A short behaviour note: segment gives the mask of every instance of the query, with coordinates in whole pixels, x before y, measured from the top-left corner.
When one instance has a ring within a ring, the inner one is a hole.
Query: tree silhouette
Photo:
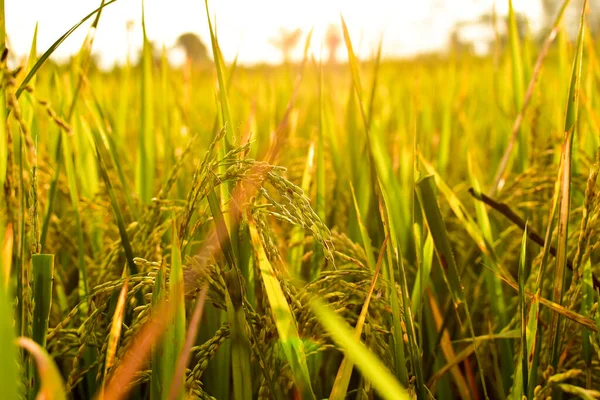
[[[176,46],[182,48],[186,54],[186,59],[193,63],[200,63],[204,62],[208,60],[208,51],[206,46],[198,36],[194,33],[188,33],[183,34],[179,36],[176,42]]]
[[[501,47],[508,45],[508,16],[498,16],[492,11],[480,15],[475,19],[459,21],[455,24],[448,37],[449,46],[458,53],[473,53],[477,44],[482,44],[490,50],[497,38]],[[516,26],[519,37],[524,38],[528,33],[528,21],[526,15],[519,12],[515,13]],[[463,33],[470,29],[481,32],[477,37],[465,38]],[[498,32],[498,37],[488,33],[493,33],[495,23],[506,28]],[[488,32],[487,36],[484,32]]]
[[[576,35],[578,31],[580,14],[583,4],[583,0],[579,0],[575,1],[571,1],[566,11],[563,19],[564,25],[568,30],[571,35]],[[552,28],[552,24],[562,4],[562,1],[556,0],[541,0],[542,11],[543,15],[542,24],[543,22],[543,30],[547,32]],[[600,0],[588,0],[587,13],[586,17],[590,30],[593,35],[598,35],[600,32]]]
[[[290,31],[283,28],[280,28],[279,36],[270,40],[270,43],[279,50],[282,54],[284,62],[288,62],[290,58],[290,54],[298,44],[302,33],[301,29],[299,28]]]
[[[337,57],[337,51],[341,43],[340,28],[334,24],[330,24],[326,32],[325,39],[325,43],[328,53],[328,64],[335,64]]]

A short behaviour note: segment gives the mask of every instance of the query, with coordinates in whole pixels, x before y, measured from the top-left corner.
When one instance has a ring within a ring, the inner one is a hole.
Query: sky
[[[281,53],[270,43],[270,39],[277,37],[281,28],[292,30],[299,27],[306,34],[313,28],[312,52],[318,58],[326,28],[331,24],[339,24],[341,13],[347,23],[356,51],[363,57],[373,54],[383,34],[383,57],[402,57],[443,48],[447,42],[447,36],[456,22],[475,19],[478,15],[492,11],[494,0],[252,0],[213,0],[209,2],[210,16],[216,18],[219,40],[225,59],[231,61],[239,53],[239,61],[245,64],[281,62]],[[5,0],[6,23],[9,45],[17,55],[26,55],[29,51],[35,26],[38,22],[38,53],[42,52],[83,17],[99,6],[101,0]],[[178,36],[186,32],[196,32],[206,44],[210,39],[203,0],[145,0],[146,31],[150,40],[169,49],[170,59],[177,64],[183,60],[183,53],[172,48]],[[128,52],[135,58],[142,43],[141,18],[142,0],[118,0],[103,10],[94,45],[94,52],[100,55],[101,65],[106,67],[123,62]],[[55,55],[59,59],[64,59],[78,50],[87,32],[87,22],[58,48]],[[538,0],[513,0],[514,9],[527,15],[535,30],[535,21],[539,21],[542,12]],[[495,0],[497,13],[506,14],[508,0]],[[127,21],[133,21],[133,27],[128,34]],[[298,57],[302,46],[298,46],[296,57]]]

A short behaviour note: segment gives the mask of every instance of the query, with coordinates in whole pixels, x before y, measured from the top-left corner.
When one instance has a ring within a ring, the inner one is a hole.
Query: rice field
[[[447,54],[404,60],[356,57],[346,21],[340,20],[348,62],[334,64],[317,60],[310,51],[311,34],[303,36],[304,59],[275,66],[246,66],[224,62],[213,18],[208,11],[210,63],[171,67],[164,50],[157,61],[145,31],[142,56],[108,72],[96,69],[92,58],[95,28],[102,29],[102,10],[117,0],[105,1],[47,49],[38,48],[35,34],[30,54],[16,69],[8,61],[12,49],[6,47],[1,60],[0,123],[0,388],[5,399],[430,399],[600,399],[600,316],[598,305],[600,282],[600,197],[598,174],[600,167],[600,48],[589,31],[583,6],[576,36],[570,39],[563,16],[566,0],[542,42],[519,34],[510,0],[506,41],[498,39],[490,56],[479,57],[450,48]],[[49,57],[75,29],[90,31],[77,55],[65,64],[55,64]],[[0,43],[5,43],[4,1],[0,1]]]

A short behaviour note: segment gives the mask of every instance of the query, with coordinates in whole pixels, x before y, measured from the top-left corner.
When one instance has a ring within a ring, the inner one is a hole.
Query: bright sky
[[[232,60],[239,51],[239,61],[245,63],[280,62],[280,52],[269,43],[269,39],[277,36],[281,26],[290,30],[299,27],[305,34],[314,26],[312,51],[318,55],[327,25],[339,22],[341,12],[348,24],[355,47],[360,55],[365,56],[372,54],[382,34],[384,38],[383,56],[408,56],[419,52],[442,48],[447,42],[447,35],[456,21],[473,19],[492,9],[495,0],[255,0],[211,0],[210,4],[211,16],[216,16],[220,43],[225,59]],[[6,24],[11,47],[18,54],[28,54],[35,25],[39,22],[38,53],[43,52],[68,29],[100,4],[100,0],[5,0]],[[182,32],[196,32],[208,45],[209,36],[203,0],[145,0],[147,32],[150,40],[170,47]],[[133,55],[141,45],[141,0],[118,0],[103,11],[94,45],[95,52],[100,54],[103,65],[108,66],[124,59],[128,49],[127,21],[134,20],[134,27],[129,36]],[[529,17],[533,30],[542,13],[538,0],[513,0],[515,8]],[[78,50],[87,31],[87,23],[57,50],[57,56],[64,58]],[[498,14],[506,13],[508,0],[496,0]],[[177,54],[172,54],[172,59],[178,59]]]

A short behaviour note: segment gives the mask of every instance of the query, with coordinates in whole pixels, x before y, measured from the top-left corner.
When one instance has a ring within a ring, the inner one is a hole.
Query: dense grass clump
[[[323,64],[311,58],[308,34],[302,62],[274,67],[246,67],[225,63],[209,17],[213,64],[171,68],[164,53],[160,63],[154,62],[144,23],[144,46],[140,60],[104,73],[93,66],[94,29],[103,29],[100,7],[74,28],[91,21],[90,33],[76,56],[65,66],[46,61],[72,30],[39,57],[34,35],[30,57],[16,69],[8,68],[5,48],[1,65],[0,123],[0,355],[0,386],[6,398],[263,399],[548,398],[600,398],[599,275],[600,194],[597,181],[600,166],[598,102],[600,87],[597,45],[587,32],[584,10],[576,43],[567,41],[560,8],[554,27],[539,48],[518,35],[510,0],[507,42],[499,42],[495,56],[480,58],[451,51],[448,56],[402,61],[357,60],[344,19],[341,23],[349,61],[342,65]]]

